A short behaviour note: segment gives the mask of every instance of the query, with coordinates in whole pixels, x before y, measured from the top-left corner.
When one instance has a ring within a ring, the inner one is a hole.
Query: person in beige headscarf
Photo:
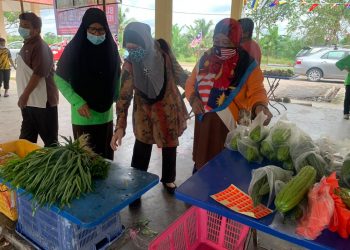
[[[121,144],[122,139],[124,136],[127,123],[127,113],[132,98],[134,98],[133,109],[133,128],[136,139],[132,159],[131,166],[141,170],[147,171],[149,164],[152,149],[152,145],[155,144],[162,149],[162,176],[161,181],[168,192],[173,194],[176,188],[175,182],[176,174],[176,149],[179,144],[178,139],[186,128],[186,120],[188,116],[186,108],[176,84],[177,75],[170,57],[165,51],[161,49],[159,42],[154,40],[151,35],[151,28],[146,24],[138,22],[132,22],[125,27],[123,46],[127,49],[129,54],[122,68],[122,72],[120,97],[116,105],[117,115],[117,119],[115,131],[111,142],[111,146],[115,151]]]

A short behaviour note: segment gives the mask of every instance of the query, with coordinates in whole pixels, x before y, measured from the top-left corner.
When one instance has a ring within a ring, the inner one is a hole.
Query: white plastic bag
[[[259,145],[251,140],[249,137],[245,136],[237,140],[238,151],[243,155],[245,159],[246,159],[250,162],[256,162],[261,163],[263,159],[263,158],[260,154],[259,149]]]
[[[280,183],[277,185],[281,185],[281,182],[285,183],[289,181],[292,177],[293,173],[292,171],[288,171],[276,166],[272,165],[267,165],[267,166],[252,170],[252,179],[249,186],[248,190],[248,194],[251,195],[255,183],[266,176],[269,184],[270,189],[269,194],[269,198],[267,204],[267,206],[269,206],[273,200],[275,196],[275,182]]]
[[[269,130],[268,128],[264,126],[264,123],[267,118],[267,116],[262,112],[260,112],[255,118],[252,122],[249,127],[249,138],[253,141],[258,143],[259,142],[263,140],[268,134]]]
[[[248,127],[246,126],[241,125],[237,125],[237,127],[233,129],[233,130],[229,132],[226,138],[225,145],[225,147],[231,150],[237,151],[238,149],[238,139],[240,139],[248,134]]]

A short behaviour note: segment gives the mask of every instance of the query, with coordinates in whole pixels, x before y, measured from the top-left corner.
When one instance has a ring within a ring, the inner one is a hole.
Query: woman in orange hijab
[[[193,111],[196,116],[195,124],[193,154],[193,159],[195,163],[195,171],[199,169],[207,162],[223,150],[226,137],[229,131],[233,129],[237,123],[242,123],[248,116],[248,119],[254,119],[259,112],[264,112],[267,116],[266,125],[270,122],[272,115],[268,108],[268,98],[263,83],[263,74],[256,62],[246,51],[239,47],[242,35],[242,31],[239,22],[231,18],[227,18],[220,21],[215,27],[213,39],[213,46],[202,56],[192,72],[186,83],[186,96],[190,103]]]

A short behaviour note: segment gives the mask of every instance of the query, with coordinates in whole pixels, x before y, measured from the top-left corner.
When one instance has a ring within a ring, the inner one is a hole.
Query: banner
[[[23,2],[31,3],[40,4],[47,5],[51,5],[52,7],[53,3],[53,0],[23,0]]]
[[[96,6],[92,6],[80,8],[70,9],[67,10],[57,9],[55,4],[55,13],[57,33],[59,35],[74,35],[79,27],[80,26],[82,17],[87,9],[93,7],[98,8],[102,10],[104,8],[100,5]],[[112,4],[106,5],[106,15],[110,30],[112,34],[118,34],[118,4]]]

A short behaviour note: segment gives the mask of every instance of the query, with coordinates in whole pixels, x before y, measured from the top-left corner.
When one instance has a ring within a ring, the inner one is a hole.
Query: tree
[[[305,30],[305,37],[306,42],[312,45],[325,45],[338,44],[341,39],[342,38],[347,36],[349,32],[348,28],[350,25],[350,12],[348,8],[346,8],[345,3],[348,1],[342,0],[329,0],[326,4],[318,6],[312,11],[307,14],[307,18],[303,21],[301,26],[299,26]],[[340,5],[334,6],[329,3],[343,3]]]
[[[19,16],[20,12],[4,12],[5,24],[5,29],[7,32],[9,34],[17,32],[17,30],[19,26]]]
[[[121,8],[119,8],[118,11],[118,20],[119,24],[118,29],[118,38],[119,42],[122,42],[123,40],[123,35],[125,28],[130,22],[135,21],[134,19],[128,19],[126,16],[126,15],[129,11],[129,9],[127,7],[123,12]]]
[[[278,23],[283,21],[288,20],[289,26],[294,26],[298,24],[300,16],[299,3],[294,1],[288,1],[288,4],[279,5],[272,7],[269,6],[270,2],[267,2],[264,6],[260,6],[256,9],[249,8],[246,13],[248,17],[252,19],[255,24],[255,28],[256,40],[259,41],[261,36],[263,32],[272,28]],[[251,2],[250,0],[247,5],[250,6]]]
[[[267,34],[261,39],[260,44],[263,50],[263,54],[267,57],[267,65],[269,62],[269,57],[272,56],[276,56],[275,54],[277,50],[279,42],[279,37],[280,39],[278,32],[278,27],[275,25],[270,28],[269,27],[268,34]]]
[[[191,40],[194,39],[200,32],[202,35],[202,41],[200,45],[201,48],[208,48],[212,46],[212,41],[213,29],[212,31],[213,21],[211,20],[207,22],[205,19],[195,19],[193,25],[186,26],[188,29],[187,35]]]
[[[176,57],[190,56],[190,51],[188,47],[188,46],[190,42],[188,38],[183,34],[182,35],[182,31],[184,27],[179,27],[178,24],[174,24],[172,28],[172,49]]]
[[[47,44],[52,44],[60,42],[61,40],[57,35],[51,32],[48,32],[44,34],[43,39]]]

